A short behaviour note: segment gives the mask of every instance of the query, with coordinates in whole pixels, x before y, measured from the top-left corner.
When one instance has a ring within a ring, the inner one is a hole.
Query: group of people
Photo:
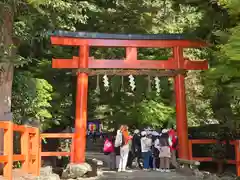
[[[115,136],[110,136],[106,138],[104,145],[103,151],[108,157],[108,162],[110,170],[116,169],[120,172],[127,170],[127,167],[131,169],[133,160],[136,160],[139,168],[143,168],[145,170],[155,170],[163,172],[170,172],[170,165],[176,168],[177,166],[176,156],[177,144],[177,136],[175,131],[173,128],[169,129],[163,129],[159,132],[154,131],[149,129],[145,129],[141,131],[137,129],[134,132],[132,137],[129,133],[127,125],[122,125],[117,132]]]

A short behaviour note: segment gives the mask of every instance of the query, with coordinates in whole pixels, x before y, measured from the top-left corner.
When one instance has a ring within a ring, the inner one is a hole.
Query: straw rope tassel
[[[124,76],[122,76],[121,79],[121,87],[120,91],[123,92],[124,92]]]
[[[148,91],[151,92],[151,76],[148,76]]]
[[[96,89],[95,90],[96,94],[100,94],[100,90],[99,79],[99,75],[97,75],[96,84]]]

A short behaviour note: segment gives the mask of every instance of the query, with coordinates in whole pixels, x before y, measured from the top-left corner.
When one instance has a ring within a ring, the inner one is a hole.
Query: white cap
[[[134,134],[138,134],[140,132],[137,128],[135,131],[134,129]]]
[[[167,133],[169,131],[167,129],[163,129],[162,132],[163,133]]]
[[[153,131],[150,133],[154,136],[159,136],[161,134],[157,133],[159,132]]]
[[[142,131],[141,134],[143,136],[145,136],[147,134],[146,131]]]

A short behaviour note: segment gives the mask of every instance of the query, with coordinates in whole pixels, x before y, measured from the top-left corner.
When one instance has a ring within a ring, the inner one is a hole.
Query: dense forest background
[[[190,34],[209,43],[209,48],[199,50],[187,49],[184,55],[192,59],[204,58],[209,60],[210,67],[209,71],[189,71],[186,78],[188,121],[189,126],[194,126],[202,124],[217,123],[235,130],[240,119],[240,15],[240,0],[96,0],[82,1],[78,0],[0,0],[0,113],[1,117],[12,111],[15,122],[21,124],[37,122],[43,130],[57,126],[72,126],[74,121],[75,95],[76,78],[73,72],[67,70],[51,69],[51,57],[70,57],[77,53],[77,49],[66,47],[52,47],[47,32],[54,30],[85,31],[92,32],[157,34],[162,33],[185,33]],[[128,77],[124,77],[123,86],[121,77],[117,76],[109,77],[109,91],[105,90],[101,75],[98,80],[95,76],[90,78],[89,83],[88,118],[93,119],[99,118],[104,120],[108,127],[113,127],[121,123],[126,123],[131,126],[138,126],[149,125],[157,127],[175,122],[175,101],[172,80],[167,78],[160,78],[160,94],[157,94],[153,80],[150,88],[148,84],[148,77],[139,76],[135,78],[136,90],[132,92],[129,83]],[[121,49],[110,49],[96,48],[91,50],[91,56],[110,58],[122,57],[125,52]],[[140,58],[155,59],[170,56],[168,51],[156,49],[140,49]]]

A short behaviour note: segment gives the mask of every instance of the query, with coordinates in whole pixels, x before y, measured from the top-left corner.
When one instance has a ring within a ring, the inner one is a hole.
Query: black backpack
[[[122,140],[121,147],[125,145],[125,139],[123,133],[122,135]]]
[[[159,153],[160,153],[158,149],[153,146],[152,150],[154,158],[155,157],[159,157]]]

